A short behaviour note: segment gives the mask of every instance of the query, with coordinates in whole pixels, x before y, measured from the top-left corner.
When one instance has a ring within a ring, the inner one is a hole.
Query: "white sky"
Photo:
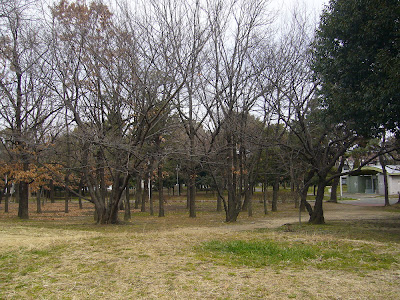
[[[329,2],[329,0],[304,0],[306,4],[306,5],[310,5],[312,9],[313,8],[320,12],[322,11],[324,5],[327,5]],[[290,0],[288,1],[292,1],[294,0]]]
[[[318,20],[320,15],[324,6],[328,4],[330,0],[270,0],[270,7],[271,7],[278,10],[283,14],[287,14],[284,12],[289,12],[293,10],[294,7],[304,9],[310,14],[314,14],[318,16]]]
[[[282,3],[286,6],[288,7],[304,3],[306,6],[308,10],[315,10],[319,14],[322,10],[324,5],[327,5],[329,2],[329,0],[272,0],[272,2],[278,3]]]
[[[301,15],[307,20],[308,24],[312,26],[316,26],[319,22],[322,11],[325,5],[329,4],[329,0],[269,0],[267,8],[273,14],[277,17],[274,22],[277,27],[285,26],[291,22],[293,16],[293,12],[299,13]]]

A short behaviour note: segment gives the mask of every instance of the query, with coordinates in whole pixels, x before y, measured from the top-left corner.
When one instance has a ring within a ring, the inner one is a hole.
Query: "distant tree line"
[[[40,0],[0,0],[0,136],[1,184],[4,196],[8,197],[11,183],[18,189],[19,217],[27,220],[29,191],[37,191],[40,213],[40,194],[53,193],[55,184],[66,189],[65,212],[71,195],[94,203],[96,223],[118,223],[118,212],[122,202],[126,204],[125,220],[130,218],[129,186],[136,186],[135,207],[145,210],[149,179],[159,191],[159,217],[164,216],[163,188],[186,182],[189,217],[196,217],[196,188],[207,187],[217,191],[217,210],[225,209],[226,222],[234,222],[242,210],[252,216],[252,195],[256,184],[273,185],[272,209],[276,210],[277,191],[281,181],[288,181],[295,192],[296,204],[309,211],[311,223],[324,223],[323,202],[325,186],[339,179],[345,158],[358,149],[365,149],[369,138],[381,138],[370,150],[382,157],[396,159],[397,139],[394,134],[398,133],[399,108],[398,1],[352,1],[332,0],[324,10],[318,30],[305,11],[295,11],[283,26],[277,27],[266,0],[216,0],[206,1],[164,0],[138,1],[134,3],[94,1],[90,2],[61,0],[48,7]],[[316,201],[313,207],[306,201],[308,187],[317,185]],[[151,201],[150,212],[155,208]]]

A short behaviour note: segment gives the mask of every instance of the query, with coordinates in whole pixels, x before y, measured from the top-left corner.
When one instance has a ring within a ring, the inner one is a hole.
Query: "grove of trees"
[[[345,157],[365,146],[368,137],[383,138],[376,156],[391,155],[397,148],[397,139],[387,134],[399,132],[399,1],[355,1],[331,0],[322,15],[318,29],[305,10],[297,10],[283,22],[277,23],[275,14],[266,0],[157,0],[128,2],[78,1],[59,0],[49,6],[38,0],[0,0],[0,141],[0,184],[7,199],[12,184],[18,192],[19,218],[28,219],[29,192],[36,191],[38,195],[38,212],[40,212],[40,195],[45,192],[51,196],[55,184],[66,190],[65,212],[71,196],[84,198],[94,204],[96,222],[100,224],[117,223],[121,202],[125,203],[125,220],[130,218],[129,186],[136,186],[135,207],[145,210],[145,199],[152,192],[151,181],[159,191],[159,217],[164,216],[162,187],[174,186],[176,171],[187,187],[188,216],[196,217],[196,189],[200,184],[217,190],[216,209],[224,208],[227,222],[234,222],[242,210],[252,215],[252,194],[256,184],[273,185],[276,192],[282,180],[289,181],[301,200],[295,203],[307,209],[312,223],[324,223],[323,204],[325,187],[340,175]],[[318,186],[314,208],[306,200],[307,190],[312,183]],[[276,196],[274,192],[272,209],[276,210]],[[154,207],[151,199],[149,208],[152,215]]]

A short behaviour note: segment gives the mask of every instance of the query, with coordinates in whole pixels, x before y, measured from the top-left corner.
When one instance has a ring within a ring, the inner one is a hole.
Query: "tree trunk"
[[[19,197],[20,191],[19,186],[19,182],[17,182],[14,187],[14,199],[15,203],[19,203],[19,201],[20,195]]]
[[[97,186],[98,181],[95,181],[92,177],[90,180],[86,180],[88,183],[89,190],[91,197],[92,201],[95,205],[95,220],[97,224],[118,224],[118,206],[121,196],[122,192],[122,188],[120,185],[120,174],[116,173],[118,174],[113,174],[114,180],[111,193],[107,202],[103,201],[105,196],[101,190],[94,187]],[[97,185],[93,185],[94,182]]]
[[[141,202],[142,192],[141,177],[138,173],[136,176],[136,186],[135,203],[135,209],[139,209],[139,205]]]
[[[325,178],[319,178],[318,182],[318,186],[316,198],[314,208],[312,213],[310,217],[309,223],[316,224],[324,224],[325,222],[324,220],[323,207],[324,191],[326,184]]]
[[[129,180],[130,176],[127,174],[124,175],[124,177],[121,177],[122,174],[118,171],[113,174],[114,180],[111,193],[106,212],[106,217],[105,222],[109,224],[118,224],[119,222],[118,216],[119,212],[119,204],[124,201],[122,197],[123,193],[125,192],[128,185]],[[126,194],[124,198],[126,199]]]
[[[264,211],[264,215],[267,215],[268,214],[268,210],[267,205],[268,205],[267,194],[267,178],[265,175],[263,186],[264,187],[263,190],[263,203]]]
[[[65,207],[64,211],[65,213],[69,213],[69,209],[70,193],[69,191],[66,187],[65,192]],[[66,179],[66,186],[70,185],[69,184],[68,179]]]
[[[108,192],[107,193],[105,174],[106,164],[105,160],[105,156],[102,150],[103,149],[99,149],[97,153],[97,158],[96,156],[97,162],[97,178],[98,178],[97,182],[99,182],[100,186],[100,200],[106,207],[106,200]]]
[[[113,193],[111,200],[110,198],[109,206],[108,210],[109,214],[106,214],[106,218],[107,217],[105,221],[106,224],[118,224],[119,222],[118,216],[119,208],[119,204],[121,201],[121,196],[116,190],[115,192],[113,191],[112,195]]]
[[[311,217],[312,212],[312,208],[308,202],[307,203],[307,198],[308,190],[311,184],[311,181],[313,177],[315,172],[312,170],[310,170],[307,174],[305,178],[303,180],[303,184],[301,189],[300,190],[300,211],[303,212],[305,212],[306,208],[307,210]]]
[[[8,182],[7,181],[6,179],[5,185],[6,183],[5,188],[5,193],[4,197],[5,195],[4,203],[5,207],[4,208],[4,212],[7,213],[9,212],[9,206],[10,190],[10,186]]]
[[[217,198],[217,212],[221,212],[222,210],[222,199],[220,195],[218,193]]]
[[[337,203],[337,188],[339,184],[341,179],[340,176],[335,178],[334,178],[332,182],[331,193],[329,202]],[[342,170],[345,162],[345,158],[346,157],[342,156],[337,172],[338,172],[338,174],[342,173]]]
[[[294,189],[295,190],[291,192],[291,194],[294,200],[295,206],[295,208],[300,208],[300,199],[299,195],[298,190]]]
[[[37,201],[37,213],[42,213],[41,204],[41,193],[42,189],[41,186],[37,192],[36,203]]]
[[[244,165],[245,161],[244,154],[244,148],[242,145],[242,129],[239,143],[240,144],[239,151],[239,158],[238,156],[239,164],[239,175],[240,173],[239,180],[239,189],[238,196],[240,197],[240,201],[241,203],[243,198],[243,201],[241,209],[242,212],[247,211],[248,211],[248,195],[246,190],[248,187],[248,176],[244,176]],[[242,122],[241,125],[243,125]]]
[[[248,216],[251,217],[253,216],[253,202],[252,204],[253,199],[254,187],[254,181],[253,172],[251,169],[249,173],[245,175],[246,177],[244,181],[245,189],[245,200],[243,201],[247,202],[247,208]],[[246,161],[246,159],[243,160]]]
[[[98,201],[95,203],[94,219],[97,224],[103,224],[105,223],[104,219],[105,220],[106,209],[103,204]]]
[[[244,190],[243,187],[240,187],[240,192],[239,192],[241,195],[244,194],[244,200],[242,206],[242,211],[247,211],[249,214],[249,205],[252,205],[248,202],[251,201],[250,194],[251,196],[252,187],[249,179],[248,176],[249,177],[248,173],[247,175],[242,175],[247,177],[243,179],[243,181],[241,178],[241,186],[243,183],[244,187]],[[242,173],[243,173],[242,169],[241,172]]]
[[[29,219],[29,185],[28,183],[24,181],[20,181],[19,184],[19,200],[18,213],[18,217],[21,219]],[[23,170],[28,172],[29,168],[29,163],[24,162],[23,165]]]
[[[252,184],[250,184],[248,189],[246,191],[245,195],[245,199],[247,199],[248,206],[247,208],[248,212],[248,216],[251,217],[253,216],[253,208],[252,204],[253,188]]]
[[[383,156],[384,155],[380,155],[379,157],[379,161],[381,165],[382,169],[383,176],[384,180],[384,195],[385,199],[384,200],[385,206],[390,206],[388,188],[388,181],[386,167],[386,162]]]
[[[195,190],[196,179],[195,160],[194,162],[195,156],[195,139],[196,135],[195,128],[193,113],[193,82],[187,81],[186,86],[188,90],[189,110],[188,126],[189,132],[188,131],[189,143],[189,170],[188,189],[188,193],[189,217],[194,218],[196,217],[196,207]]]
[[[307,199],[308,187],[307,185],[300,190],[300,210],[301,212],[305,212],[306,208]]]
[[[228,200],[228,205],[226,215],[226,222],[236,222],[241,209],[241,203],[240,198],[237,194],[237,156],[235,144],[233,141],[232,136],[228,134],[227,139],[227,147],[228,151],[227,164],[227,174],[228,174],[227,178]]]
[[[28,191],[28,183],[23,181],[20,181],[19,184],[19,196],[18,205],[19,203],[18,210],[18,217],[21,219],[29,219],[29,212],[28,208],[29,204]]]
[[[292,157],[290,157],[290,182],[291,194],[294,200],[295,204],[295,208],[299,208],[299,188],[298,181],[296,181],[294,173],[294,169]]]
[[[158,169],[158,180],[159,198],[159,212],[158,216],[160,217],[164,217],[165,216],[164,207],[163,190],[163,183],[162,172],[162,168],[161,164],[159,164]]]
[[[145,204],[146,202],[148,186],[147,183],[147,177],[145,174],[144,179],[144,186],[142,195],[141,200],[141,212],[145,212],[146,210],[146,204]]]
[[[124,196],[123,198],[121,198],[118,205],[118,208],[121,212],[122,210],[125,211],[125,204],[124,206],[125,202],[124,198],[125,198]]]
[[[187,184],[186,189],[186,209],[188,209],[189,211],[190,205],[190,197],[189,184]],[[189,180],[188,181],[189,183]]]
[[[7,184],[6,188],[5,199],[5,204],[4,202],[5,207],[4,208],[4,212],[7,213],[9,212],[9,199],[10,195],[8,190],[9,188]]]
[[[79,209],[83,209],[82,201],[82,197],[83,181],[83,177],[82,177],[79,183],[78,190],[78,195]]]
[[[196,209],[195,196],[196,188],[195,183],[196,177],[196,173],[194,169],[194,166],[192,166],[191,171],[189,178],[188,194],[189,196],[189,217],[194,218],[196,217]]]
[[[249,200],[248,195],[246,190],[243,192],[244,191],[240,188],[238,195],[241,196],[244,194],[244,197],[241,209],[242,212],[248,211],[248,207],[249,203],[248,202]],[[241,189],[242,191],[240,191]]]
[[[226,222],[236,222],[237,220],[238,215],[240,211],[240,206],[238,210],[237,205],[237,201],[238,201],[236,192],[232,188],[228,188],[228,210],[226,216]]]
[[[279,176],[276,176],[274,181],[273,188],[272,206],[272,211],[275,212],[277,211],[278,192],[279,190]]]
[[[51,179],[49,184],[50,194],[50,199],[51,203],[55,203],[55,196],[54,183],[52,179]]]
[[[332,184],[331,189],[330,198],[328,202],[338,203],[337,202],[337,188],[340,182],[340,177],[337,177],[332,180]]]
[[[124,217],[124,221],[129,221],[131,218],[130,201],[129,185],[127,185],[125,189],[125,208]]]
[[[153,216],[154,214],[154,204],[152,194],[152,186],[150,178],[150,174],[149,176],[148,183],[148,197],[149,201],[150,215]]]
[[[118,210],[119,200],[119,193],[113,193],[113,195],[106,206],[103,205],[100,201],[96,201],[95,206],[95,220],[97,224],[117,224],[119,223],[118,216],[119,208]]]

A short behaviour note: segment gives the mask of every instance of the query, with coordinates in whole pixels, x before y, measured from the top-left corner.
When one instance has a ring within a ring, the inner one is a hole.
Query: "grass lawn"
[[[166,205],[166,218],[161,218],[137,211],[133,212],[132,221],[118,225],[95,225],[93,221],[93,206],[85,202],[83,210],[79,210],[76,202],[70,203],[70,214],[62,213],[63,202],[45,204],[43,214],[36,214],[31,203],[31,220],[23,221],[16,219],[16,204],[11,203],[10,213],[5,214],[1,205],[0,222],[0,299],[224,299],[400,299],[400,210],[398,206],[385,207],[354,207],[350,205],[325,203],[326,225],[297,224],[298,213],[291,203],[278,204],[279,212],[262,215],[262,204],[255,200],[254,207],[255,215],[249,218],[243,211],[236,224],[224,224],[224,212],[215,213],[215,203],[206,197],[197,201],[198,215],[195,219],[188,217],[184,199],[169,199]],[[303,221],[307,219],[304,212]]]

